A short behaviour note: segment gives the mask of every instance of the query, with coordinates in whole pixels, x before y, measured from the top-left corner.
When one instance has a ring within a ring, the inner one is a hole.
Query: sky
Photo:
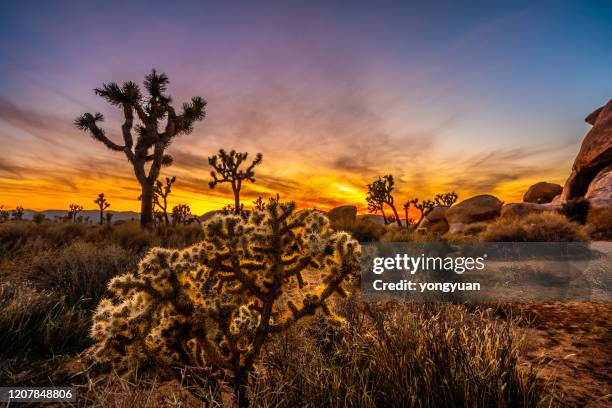
[[[210,169],[206,158],[222,148],[263,154],[263,163],[256,168],[256,183],[244,186],[242,196],[247,205],[258,196],[280,195],[305,207],[327,208],[353,203],[365,211],[365,185],[384,174],[394,174],[397,184],[395,198],[400,204],[413,197],[431,198],[437,193],[454,190],[464,199],[477,194],[490,193],[507,202],[518,201],[530,185],[541,180],[564,184],[588,126],[583,118],[612,98],[612,2],[605,1],[497,2],[387,2],[335,1],[117,2],[24,1],[3,4],[0,22],[0,205],[38,210],[67,208],[71,202],[93,209],[95,196],[104,191],[114,210],[139,210],[139,186],[123,153],[112,152],[72,125],[75,118],[85,112],[103,112],[108,136],[120,141],[121,112],[95,95],[92,89],[106,82],[139,82],[154,68],[170,76],[169,92],[178,106],[197,94],[208,100],[207,117],[191,134],[178,137],[169,149],[176,163],[162,171],[162,176],[177,176],[170,204],[187,203],[197,215],[232,203],[231,192],[225,188],[209,189]]]

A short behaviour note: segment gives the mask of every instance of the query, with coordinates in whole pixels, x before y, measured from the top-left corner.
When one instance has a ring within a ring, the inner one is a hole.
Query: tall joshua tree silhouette
[[[103,225],[105,220],[104,216],[104,212],[109,206],[110,208],[110,204],[105,197],[104,193],[100,193],[96,199],[95,198],[94,203],[98,205],[100,214],[100,222],[99,220],[100,225]]]
[[[379,178],[367,186],[368,190],[366,198],[370,211],[374,212],[377,210],[383,211],[384,204],[386,204],[393,210],[394,218],[400,228],[402,227],[402,223],[394,203],[394,198],[392,194],[394,187],[394,179],[392,175],[386,175]]]
[[[101,113],[86,113],[74,120],[76,127],[91,134],[94,139],[102,143],[112,151],[123,152],[132,166],[136,177],[141,187],[141,225],[147,227],[153,224],[153,195],[155,183],[159,176],[161,167],[172,165],[173,158],[165,152],[176,136],[192,132],[194,123],[205,118],[206,100],[197,96],[192,98],[191,102],[183,104],[181,113],[177,114],[172,104],[172,99],[166,92],[169,81],[165,74],[159,74],[153,69],[143,82],[147,95],[142,94],[139,86],[133,82],[127,82],[120,86],[114,82],[106,83],[93,91],[112,105],[123,109],[124,122],[121,127],[123,140],[123,144],[116,143],[107,137],[104,131],[97,124],[105,119]],[[135,125],[135,118],[140,122]]]
[[[248,153],[242,153],[231,150],[228,154],[225,150],[220,149],[218,154],[208,158],[209,164],[215,169],[210,173],[213,180],[209,182],[209,186],[212,190],[217,184],[227,183],[231,183],[235,201],[234,214],[240,214],[241,209],[239,196],[243,181],[255,182],[255,178],[254,167],[262,162],[262,154],[258,153],[252,163],[244,170],[239,169],[241,165],[248,157]]]

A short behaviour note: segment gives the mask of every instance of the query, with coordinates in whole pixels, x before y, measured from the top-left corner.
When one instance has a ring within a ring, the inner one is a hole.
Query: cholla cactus
[[[350,276],[358,272],[360,245],[345,232],[333,232],[325,215],[312,211],[295,211],[295,204],[271,202],[263,212],[252,212],[247,217],[232,215],[219,215],[203,225],[204,241],[183,250],[153,248],[140,264],[138,273],[114,278],[108,287],[116,296],[117,301],[103,300],[98,307],[90,334],[97,342],[95,353],[100,360],[124,364],[130,357],[156,364],[160,367],[202,367],[217,373],[232,385],[238,406],[248,406],[248,379],[260,350],[270,335],[284,331],[301,319],[321,311],[335,318],[329,302],[333,295],[348,296],[343,286]]]

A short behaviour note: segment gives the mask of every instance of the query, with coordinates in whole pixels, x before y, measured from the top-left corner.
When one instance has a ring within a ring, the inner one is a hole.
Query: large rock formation
[[[607,206],[612,205],[612,163],[599,172],[590,184],[586,194],[585,193],[585,198],[589,199],[592,206]]]
[[[552,183],[544,182],[538,182],[530,187],[524,195],[523,200],[526,203],[531,203],[542,204],[551,202],[557,195],[561,194],[563,189],[560,185]]]
[[[450,207],[445,214],[445,218],[449,225],[449,232],[453,233],[457,233],[465,231],[468,225],[480,222],[493,220],[500,215],[503,202],[491,195],[479,195],[470,198]]]
[[[439,233],[444,233],[449,230],[449,226],[445,218],[446,212],[451,207],[445,206],[436,206],[426,215],[418,226],[418,228],[423,228],[429,231]]]
[[[336,207],[329,211],[327,215],[330,221],[335,223],[346,224],[351,224],[355,223],[357,215],[357,207],[352,205],[348,205],[344,206]]]
[[[606,105],[596,110],[587,117],[585,121],[593,126],[584,139],[582,145],[573,165],[572,171],[564,187],[560,198],[562,201],[573,198],[585,196],[594,178],[605,168],[612,164],[612,99]],[[605,178],[599,180],[602,183]],[[610,179],[609,176],[607,179],[609,184]],[[597,191],[602,191],[598,187]]]
[[[539,213],[553,211],[560,209],[560,205],[550,204],[541,204],[525,202],[526,203],[512,203],[506,204],[502,207],[501,212],[501,218],[521,218],[533,213]]]

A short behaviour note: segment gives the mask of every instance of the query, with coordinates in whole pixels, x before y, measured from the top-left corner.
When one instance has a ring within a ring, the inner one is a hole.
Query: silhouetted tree
[[[106,214],[105,212],[106,223],[109,224],[111,223],[112,219],[114,214],[112,213],[107,212]]]
[[[392,193],[394,189],[394,179],[392,175],[385,175],[367,186],[368,190],[366,200],[371,211],[374,209],[378,209],[382,211],[385,203],[392,209],[394,217],[393,221],[397,222],[399,227],[401,228],[402,224],[396,208],[394,204],[394,199]],[[383,216],[384,218],[384,211]],[[386,216],[385,221],[386,223]]]
[[[70,220],[75,223],[77,222],[77,215],[84,209],[82,205],[75,204],[71,204],[70,203],[69,208],[67,215],[67,219]]]
[[[0,205],[0,222],[5,222],[9,220],[10,218],[10,213],[8,210],[4,210],[4,206],[2,205]]]
[[[255,209],[258,211],[264,211],[266,207],[266,205],[263,200],[261,196],[260,196],[256,199],[258,200],[253,201],[254,206],[255,204]]]
[[[24,208],[21,206],[17,206],[12,212],[12,220],[22,220],[23,218],[24,212]]]
[[[37,223],[35,224],[40,224],[45,221],[45,214],[41,212],[40,212],[33,214],[33,222]]]
[[[100,193],[98,197],[93,201],[99,206],[100,218],[99,222],[101,226],[102,225],[104,224],[104,212],[110,205],[105,197],[104,193]]]
[[[409,215],[410,201],[409,201],[402,205],[405,213],[405,217],[406,227],[407,228],[410,226],[415,224],[415,220],[414,219],[409,217]]]
[[[166,181],[165,185],[159,180],[156,181],[155,187],[153,195],[153,199],[154,205],[159,208],[164,221],[165,225],[169,225],[168,208],[167,198],[171,192],[172,184],[176,181],[176,177],[174,175],[172,178],[166,177],[165,180]]]
[[[450,207],[451,206],[457,201],[458,197],[458,196],[454,191],[449,193],[437,194],[434,200],[437,207],[438,206],[446,206]]]
[[[189,205],[185,204],[176,204],[172,209],[172,219],[173,225],[182,224],[186,224],[187,220],[191,213]]]
[[[105,119],[101,113],[86,113],[76,119],[74,124],[80,129],[89,132],[93,138],[101,142],[110,150],[123,152],[132,165],[135,175],[141,187],[141,225],[148,228],[153,222],[153,198],[154,184],[159,176],[161,167],[172,165],[173,158],[164,152],[176,136],[191,133],[195,122],[204,120],[206,103],[202,97],[193,97],[190,103],[183,104],[182,112],[177,114],[172,104],[172,99],[165,93],[169,82],[167,75],[153,71],[145,77],[144,86],[148,95],[143,95],[138,85],[133,82],[127,82],[120,86],[114,82],[103,84],[101,88],[96,88],[94,92],[111,104],[123,110],[124,121],[122,128],[123,143],[119,144],[111,141],[97,124]],[[139,124],[134,124],[135,118],[139,119]],[[147,174],[146,165],[150,166]],[[134,144],[134,133],[137,137]]]
[[[429,200],[424,200],[423,202],[419,202],[419,198],[415,198],[409,202],[420,211],[420,215],[419,219],[416,223],[416,225],[419,225],[423,219],[436,205],[437,204],[433,201]]]
[[[230,183],[233,191],[235,203],[234,204],[234,210],[235,214],[239,214],[241,209],[240,200],[239,196],[243,181],[255,182],[254,174],[254,167],[262,162],[262,153],[257,153],[256,157],[250,165],[244,170],[240,169],[241,164],[247,159],[248,153],[242,153],[231,150],[228,154],[225,150],[221,149],[218,154],[208,158],[209,163],[215,171],[211,171],[211,176],[213,180],[209,182],[209,188],[214,188],[217,184]]]

